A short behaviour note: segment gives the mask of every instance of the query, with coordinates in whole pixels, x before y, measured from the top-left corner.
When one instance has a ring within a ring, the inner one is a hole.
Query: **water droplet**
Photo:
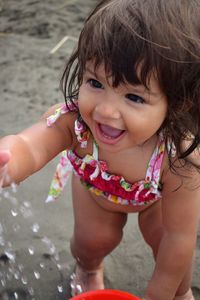
[[[59,261],[59,254],[57,253],[55,253],[54,258],[56,261]]]
[[[6,283],[5,278],[2,278],[1,280],[1,284],[4,288],[6,285]]]
[[[45,237],[41,240],[47,245],[47,246],[50,253],[52,256],[54,254],[56,250],[55,246],[49,238]]]
[[[28,282],[27,278],[24,276],[22,276],[21,280],[24,285],[26,285]]]
[[[12,244],[9,240],[7,243],[8,248],[12,248]]]
[[[11,281],[12,277],[13,277],[12,274],[6,273],[6,277],[8,281]]]
[[[25,267],[21,264],[19,264],[18,267],[19,271],[22,272],[23,272],[24,268]]]
[[[4,236],[0,236],[0,246],[5,246],[5,241],[3,237]]]
[[[10,273],[13,273],[13,267],[9,267],[8,270]]]
[[[3,231],[3,226],[0,222],[0,234],[2,234],[4,230]]]
[[[18,292],[14,292],[14,297],[15,299],[19,299],[19,297],[17,293]]]
[[[40,273],[38,271],[34,271],[34,275],[36,279],[40,279]]]
[[[20,229],[20,225],[18,224],[13,224],[13,226],[12,227],[14,232],[16,232]]]
[[[34,247],[32,246],[31,245],[28,249],[28,250],[30,254],[30,255],[34,255],[35,251]]]
[[[3,191],[3,197],[7,199],[9,198],[9,192],[4,190]]]
[[[45,236],[45,237],[42,238],[42,242],[43,242],[47,245],[49,245],[51,242],[49,238]]]
[[[7,256],[12,262],[16,262],[15,261],[16,256],[13,250],[11,249],[6,249],[4,252]]]
[[[54,244],[51,244],[50,250],[50,254],[54,254],[56,250],[56,248]]]
[[[58,285],[57,288],[60,293],[64,292],[63,291],[63,286],[62,285]]]
[[[38,232],[40,227],[39,224],[36,223],[32,225],[32,230],[35,234],[36,233]]]
[[[42,262],[39,264],[42,269],[44,269],[45,268],[45,264]]]
[[[77,284],[76,287],[78,291],[78,293],[82,293],[83,291],[81,285]]]
[[[22,214],[25,219],[31,217],[33,214],[32,210],[27,207],[23,206],[21,206],[20,209],[21,214]]]
[[[31,287],[29,287],[28,290],[29,293],[32,297],[34,294],[34,289]]]
[[[19,205],[18,204],[18,200],[16,199],[17,198],[10,195],[9,198],[11,204],[15,206]]]
[[[19,280],[20,276],[19,270],[18,272],[17,269],[14,273],[14,278],[17,280]]]
[[[12,182],[11,184],[12,192],[15,193],[17,192],[17,187],[16,183]]]
[[[23,204],[25,207],[30,208],[31,208],[31,203],[27,201],[24,201]]]
[[[16,217],[18,214],[18,213],[17,209],[11,209],[11,212],[12,216]]]

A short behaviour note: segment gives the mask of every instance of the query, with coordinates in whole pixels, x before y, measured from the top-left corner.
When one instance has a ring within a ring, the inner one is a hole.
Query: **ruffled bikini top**
[[[84,157],[80,157],[74,150],[67,150],[62,152],[61,157],[52,181],[47,201],[51,201],[59,196],[63,189],[72,170],[79,176],[81,181],[89,190],[97,195],[102,196],[115,203],[138,206],[148,204],[158,200],[161,198],[162,185],[160,181],[161,171],[161,167],[165,152],[165,140],[161,132],[158,136],[158,141],[147,167],[145,179],[137,182],[131,183],[125,180],[123,176],[116,174],[110,174],[108,169],[107,162],[98,159],[98,145],[94,140],[93,145],[93,153],[85,155]],[[77,139],[80,144],[80,147],[85,148],[91,133],[80,117],[76,119],[74,128]],[[69,112],[75,110],[74,106],[72,105],[67,108],[65,104],[57,109],[54,115],[47,118],[47,126],[51,126],[61,115]]]

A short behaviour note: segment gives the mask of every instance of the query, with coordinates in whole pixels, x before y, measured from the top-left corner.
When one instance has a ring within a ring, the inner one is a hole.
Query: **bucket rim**
[[[127,300],[141,300],[141,298],[137,297],[138,296],[132,294],[125,291],[123,291],[115,289],[106,289],[102,290],[98,290],[88,291],[80,294],[69,299],[72,300],[80,300],[84,298],[82,297],[92,296],[98,294],[107,295],[107,296],[111,295],[122,296],[127,297]]]

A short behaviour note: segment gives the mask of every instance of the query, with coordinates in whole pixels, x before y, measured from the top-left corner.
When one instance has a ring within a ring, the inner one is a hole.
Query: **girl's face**
[[[167,99],[162,93],[156,80],[153,75],[150,78],[148,89],[141,85],[135,85],[125,84],[121,85],[116,88],[112,88],[112,78],[107,78],[103,64],[94,71],[94,66],[92,63],[88,63],[83,77],[83,81],[79,91],[79,107],[81,116],[90,129],[96,141],[100,148],[112,152],[114,152],[132,149],[139,146],[155,137],[157,132],[161,126],[166,116],[167,110]]]

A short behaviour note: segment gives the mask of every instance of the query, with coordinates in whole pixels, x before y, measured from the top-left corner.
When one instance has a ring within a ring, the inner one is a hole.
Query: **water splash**
[[[41,280],[42,278],[48,270],[45,264],[42,260],[37,267],[32,269],[32,272],[28,271],[26,266],[18,262],[18,256],[16,250],[16,245],[12,243],[8,240],[7,236],[14,236],[18,235],[20,240],[23,234],[23,226],[21,226],[21,219],[25,220],[27,226],[30,230],[30,235],[37,237],[37,244],[39,240],[46,248],[46,253],[48,253],[49,257],[43,258],[47,258],[54,262],[57,269],[60,275],[60,279],[63,280],[61,271],[66,267],[61,263],[58,251],[56,246],[48,236],[37,236],[41,228],[40,224],[35,220],[34,211],[31,203],[26,198],[26,201],[21,201],[21,199],[17,198],[17,186],[12,183],[10,190],[0,190],[0,201],[2,206],[5,203],[8,213],[10,222],[9,227],[5,225],[6,223],[4,219],[0,221],[0,253],[4,257],[4,261],[0,259],[0,285],[5,291],[9,284],[15,281],[17,286],[21,286],[23,291],[29,295],[28,300],[34,300],[36,297],[34,287],[34,280]],[[33,244],[27,246],[26,253],[32,257],[34,256],[37,250],[33,240]],[[21,293],[17,290],[12,292],[11,298],[17,300],[21,298]],[[65,291],[61,283],[55,289],[58,293],[63,293]],[[7,299],[11,299],[8,294]],[[37,271],[38,266],[41,269]],[[3,269],[1,269],[2,263],[3,265]],[[15,237],[14,241],[18,239]]]

